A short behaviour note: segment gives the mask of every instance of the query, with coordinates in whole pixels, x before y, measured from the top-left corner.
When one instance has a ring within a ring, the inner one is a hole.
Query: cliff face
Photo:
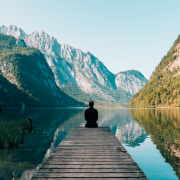
[[[129,103],[129,107],[175,107],[180,106],[180,36],[179,36],[172,47],[171,48],[168,52],[162,59],[151,76],[150,80],[138,93],[134,95]]]
[[[1,92],[0,100],[4,103],[3,107],[27,107],[25,106],[32,107],[46,107],[50,106],[53,107],[70,105],[72,103],[76,103],[76,101],[62,92],[56,84],[55,81],[54,76],[45,59],[43,54],[37,49],[28,47],[22,47],[16,44],[16,39],[13,37],[0,34],[0,94]]]
[[[26,45],[23,39],[17,39],[16,44],[17,45],[22,47],[26,47]]]
[[[117,89],[118,91],[120,87],[121,88],[132,95],[136,94],[139,90],[143,88],[144,86],[148,81],[139,71],[133,70],[128,70],[130,71],[126,71],[118,73],[116,76],[115,82],[116,82]]]
[[[127,104],[134,93],[143,87],[147,80],[144,76],[135,76],[135,74],[139,74],[134,71],[123,72],[118,74],[117,76],[110,72],[98,58],[93,55],[89,52],[85,53],[66,44],[59,44],[55,38],[49,35],[42,30],[36,31],[31,34],[27,35],[23,30],[15,26],[8,26],[10,27],[0,26],[0,32],[6,34],[10,34],[17,38],[23,38],[27,46],[37,48],[43,53],[46,60],[54,75],[56,83],[65,93],[79,101],[86,102],[93,98],[97,103],[120,104]],[[125,78],[123,77],[125,74]]]

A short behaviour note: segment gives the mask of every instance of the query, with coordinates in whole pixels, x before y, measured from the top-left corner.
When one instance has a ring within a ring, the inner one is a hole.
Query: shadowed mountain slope
[[[0,93],[1,91],[0,100],[4,103],[4,107],[54,107],[65,106],[74,104],[81,105],[77,101],[62,92],[55,82],[54,75],[48,65],[43,55],[38,49],[29,47],[23,47],[16,45],[16,39],[12,36],[7,36],[0,33]]]

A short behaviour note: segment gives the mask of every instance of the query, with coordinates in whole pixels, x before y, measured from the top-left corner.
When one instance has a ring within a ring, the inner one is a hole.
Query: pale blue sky
[[[56,37],[59,43],[66,43],[85,52],[89,51],[103,62],[110,71],[115,74],[121,71],[124,71],[132,69],[139,70],[148,79],[157,65],[173,44],[180,33],[180,9],[180,0],[50,0],[33,0],[29,1],[21,0],[0,0],[0,26],[3,25],[7,26],[11,25],[15,25],[23,29],[28,34],[36,30],[42,29],[43,30],[50,35]]]

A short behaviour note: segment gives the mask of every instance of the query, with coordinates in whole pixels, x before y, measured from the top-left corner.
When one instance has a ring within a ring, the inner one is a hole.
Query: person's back
[[[90,107],[89,108],[85,110],[85,119],[87,122],[85,126],[86,127],[90,127],[95,128],[93,127],[98,127],[97,123],[98,117],[98,111],[97,110],[93,108],[94,104],[94,102],[92,101],[90,101],[89,104]]]

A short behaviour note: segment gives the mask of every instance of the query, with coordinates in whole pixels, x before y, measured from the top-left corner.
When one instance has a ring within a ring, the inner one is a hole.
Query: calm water
[[[110,108],[98,108],[99,114],[99,118],[98,122],[99,126],[109,126],[118,139],[121,141],[127,150],[145,173],[150,180],[158,179],[164,179],[162,180],[170,179],[172,180],[179,179],[180,175],[180,164],[179,160],[180,156],[180,109],[132,109]],[[84,126],[85,123],[84,118],[84,112],[85,108],[62,108],[60,109],[7,109],[0,113],[0,119],[8,122],[21,119],[27,119],[30,115],[34,123],[34,127],[30,135],[26,136],[24,142],[24,146],[4,150],[0,150],[0,179],[30,179],[30,178],[34,172],[53,151],[74,126]]]

